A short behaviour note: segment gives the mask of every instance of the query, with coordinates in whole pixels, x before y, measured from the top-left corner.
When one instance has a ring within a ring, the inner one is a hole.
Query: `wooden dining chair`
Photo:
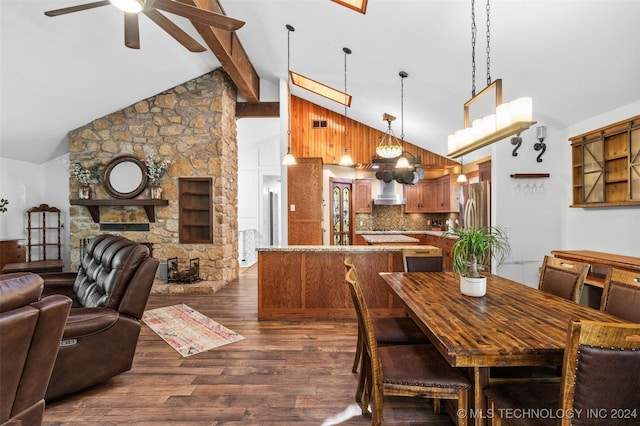
[[[441,248],[433,247],[415,247],[413,248],[406,248],[402,250],[403,263],[405,272],[443,272],[443,256]]]
[[[640,377],[637,373],[640,369],[640,324],[625,324],[588,321],[570,321],[568,328],[564,357],[561,383],[520,382],[488,386],[484,392],[492,425],[529,425],[533,424],[566,425],[637,425],[640,406]]]
[[[361,372],[355,399],[359,404],[363,414],[367,414],[370,403],[372,408],[372,425],[382,425],[384,397],[389,396],[415,397],[437,399],[450,399],[458,401],[458,410],[466,412],[468,405],[468,396],[471,384],[462,371],[450,366],[432,344],[378,346],[372,320],[358,280],[355,269],[352,265],[347,267],[346,277],[350,290],[358,319],[359,325],[363,330],[364,350],[362,355]],[[466,424],[466,416],[457,416],[457,424]],[[440,404],[434,404],[435,410]]]
[[[382,346],[425,343],[429,343],[429,340],[411,318],[407,317],[379,317],[373,319],[373,325],[376,333],[378,344]],[[357,374],[364,347],[363,334],[361,327],[358,327],[358,334],[352,372]],[[354,267],[350,258],[346,258],[344,263],[347,268],[352,268]]]
[[[629,271],[614,268],[610,268],[605,279],[601,301],[600,310],[635,323],[640,323],[640,274]]]
[[[589,270],[590,265],[585,263],[571,261],[546,255],[544,258],[540,273],[539,284],[539,289],[559,296],[579,304],[585,279]]]

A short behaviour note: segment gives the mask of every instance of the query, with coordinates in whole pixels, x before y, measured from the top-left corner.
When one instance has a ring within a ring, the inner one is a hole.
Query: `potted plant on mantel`
[[[460,289],[463,294],[471,296],[480,297],[486,295],[486,277],[481,275],[480,271],[489,269],[490,259],[495,259],[500,266],[510,251],[510,246],[506,235],[503,230],[497,227],[486,226],[477,228],[457,228],[444,233],[443,237],[451,236],[457,238],[452,248],[453,266],[454,270],[460,274]]]

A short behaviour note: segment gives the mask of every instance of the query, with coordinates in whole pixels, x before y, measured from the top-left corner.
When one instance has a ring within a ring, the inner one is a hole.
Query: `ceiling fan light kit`
[[[235,31],[244,25],[243,21],[218,13],[192,6],[178,1],[168,0],[103,0],[44,12],[45,16],[54,17],[104,6],[112,5],[125,12],[124,19],[125,46],[134,49],[140,49],[138,16],[141,12],[191,52],[205,52],[206,48],[162,14],[159,10],[170,13],[220,29],[228,31]]]
[[[109,2],[119,9],[125,12],[132,13],[138,13],[142,11],[144,7],[144,0],[111,0]]]

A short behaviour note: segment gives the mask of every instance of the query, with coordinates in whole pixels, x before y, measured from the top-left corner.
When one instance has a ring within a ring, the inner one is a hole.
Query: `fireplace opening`
[[[199,266],[199,258],[191,259],[190,258],[188,268],[184,269],[180,269],[180,264],[177,256],[167,260],[167,282],[181,283],[186,284],[201,281]]]

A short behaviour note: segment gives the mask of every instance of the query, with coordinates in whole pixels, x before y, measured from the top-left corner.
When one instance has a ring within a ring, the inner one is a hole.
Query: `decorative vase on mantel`
[[[82,185],[79,187],[78,194],[78,198],[84,200],[92,199],[91,198],[92,194],[92,190],[90,186],[91,185],[85,184],[87,185]]]
[[[152,199],[162,199],[162,189],[159,182],[150,182],[149,187],[149,198]]]

